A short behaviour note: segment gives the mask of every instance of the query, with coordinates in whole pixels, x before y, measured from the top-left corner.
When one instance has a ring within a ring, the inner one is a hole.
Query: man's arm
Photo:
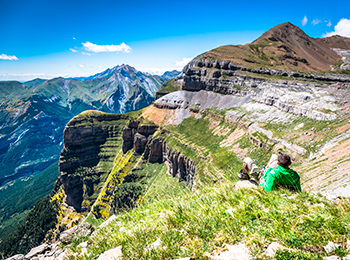
[[[264,174],[264,182],[260,184],[266,191],[269,191],[274,190],[277,185],[277,177],[275,173],[274,169],[270,168]]]

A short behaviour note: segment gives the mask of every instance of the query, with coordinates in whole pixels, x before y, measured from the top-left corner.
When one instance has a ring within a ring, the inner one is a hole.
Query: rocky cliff
[[[281,110],[295,115],[307,117],[317,120],[332,120],[336,118],[339,100],[334,97],[329,89],[330,85],[342,82],[346,84],[350,81],[350,77],[346,75],[322,74],[312,73],[306,74],[289,71],[264,69],[257,69],[253,70],[240,67],[232,62],[224,61],[194,60],[189,67],[184,73],[182,86],[182,90],[191,91],[198,91],[203,90],[238,97],[246,97],[245,102],[253,101],[270,106],[274,106]],[[183,105],[182,100],[173,101],[171,96],[167,96],[169,103],[163,97],[156,102],[158,105],[167,103],[168,106],[179,105]],[[192,100],[191,105],[195,105]]]
[[[176,151],[167,145],[166,141],[161,138],[153,137],[153,134],[158,130],[159,126],[149,125],[141,126],[131,120],[128,127],[123,130],[123,152],[125,153],[132,148],[135,154],[143,155],[144,159],[151,163],[166,163],[168,168],[168,174],[179,179],[179,181],[184,181],[187,187],[192,188],[194,184],[194,178],[196,170],[196,165],[187,157],[181,154],[181,151]]]
[[[119,147],[113,140],[121,136],[122,130],[128,121],[128,117],[124,115],[114,114],[108,114],[96,113],[96,115],[86,112],[70,120],[65,128],[63,137],[64,143],[64,147],[61,153],[59,162],[60,176],[60,180],[66,195],[66,203],[74,208],[78,211],[82,210],[82,203],[84,199],[84,191],[86,196],[91,196],[95,190],[94,185],[99,184],[101,175],[107,172],[101,165],[97,165],[102,161],[113,161],[115,154],[109,152]]]
[[[138,71],[131,66],[123,64],[87,78],[69,79],[60,77],[48,80],[38,79],[22,83],[14,81],[0,82],[0,164],[2,168],[0,175],[0,190],[11,190],[10,198],[22,197],[22,184],[33,178],[59,160],[60,154],[63,147],[63,130],[70,119],[83,111],[92,109],[109,112],[123,113],[141,109],[154,101],[155,93],[170,76],[176,75],[176,71],[165,73],[164,77],[152,75]],[[15,223],[13,219],[7,218],[13,214],[4,214],[3,218],[0,217],[0,239],[8,222]],[[20,213],[24,210],[15,207],[14,212]],[[9,205],[0,206],[0,211],[5,210]],[[80,165],[78,160],[67,165]],[[15,218],[23,219],[25,215],[19,214]],[[92,133],[98,133],[99,129],[92,129]],[[90,194],[92,185],[88,185]],[[34,205],[33,201],[26,209]],[[42,192],[47,189],[38,189]],[[40,195],[44,196],[46,192]]]
[[[66,197],[65,202],[69,205],[74,207],[77,212],[85,211],[89,211],[95,200],[96,192],[101,192],[96,188],[110,178],[106,176],[113,174],[107,166],[112,167],[115,163],[117,151],[122,149],[123,154],[127,154],[131,149],[135,155],[143,155],[144,159],[151,163],[162,163],[166,162],[169,167],[168,173],[177,178],[181,181],[185,181],[188,187],[192,188],[194,180],[194,176],[196,167],[193,162],[184,156],[179,152],[175,152],[172,148],[168,148],[165,141],[159,138],[154,138],[153,134],[158,130],[159,126],[155,125],[145,125],[123,114],[107,114],[91,111],[87,111],[73,118],[66,126],[63,137],[64,141],[64,147],[61,153],[59,164],[60,175],[60,179]],[[109,189],[115,189],[110,184]]]

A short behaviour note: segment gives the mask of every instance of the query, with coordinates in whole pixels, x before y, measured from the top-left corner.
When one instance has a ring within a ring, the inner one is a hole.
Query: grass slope
[[[295,194],[286,190],[267,192],[261,189],[235,191],[231,181],[224,184],[202,189],[195,193],[176,193],[176,196],[167,196],[160,193],[157,200],[144,203],[134,210],[117,215],[117,219],[105,228],[99,230],[93,238],[78,238],[72,243],[70,259],[90,259],[95,258],[106,250],[122,245],[124,259],[172,259],[191,256],[196,259],[206,259],[205,254],[224,250],[225,244],[233,244],[244,241],[256,259],[264,259],[265,246],[272,242],[276,241],[296,251],[279,252],[275,259],[322,259],[326,254],[323,248],[330,240],[343,245],[350,236],[350,200],[346,199],[331,203],[323,197],[305,192]],[[81,254],[81,248],[77,245],[82,241],[87,241],[89,245],[87,254]],[[144,248],[158,240],[162,241],[157,249],[148,250]],[[338,256],[343,256],[349,252],[343,246],[335,252]]]

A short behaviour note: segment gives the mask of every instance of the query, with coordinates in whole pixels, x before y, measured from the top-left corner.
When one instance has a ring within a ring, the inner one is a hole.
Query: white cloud
[[[184,58],[180,61],[175,61],[175,67],[179,68],[183,69],[182,68],[190,62],[193,58]]]
[[[78,52],[78,51],[72,48],[68,49],[70,50],[74,53]]]
[[[75,39],[77,38],[73,37],[74,40],[77,40]]]
[[[145,69],[139,69],[139,71],[146,72],[153,75],[161,75],[165,73],[166,71],[170,71],[174,70],[174,68],[170,69],[172,68],[147,68]]]
[[[331,20],[326,20],[323,22],[328,24],[325,24],[329,27],[332,25]]]
[[[119,52],[130,53],[132,49],[130,49],[132,48],[124,43],[124,42],[119,45],[100,45],[94,44],[88,41],[84,43],[82,43],[85,49],[85,50],[96,53],[103,52]]]
[[[307,15],[305,15],[302,21],[300,22],[302,22],[302,26],[305,26],[307,24],[308,20],[306,16]]]
[[[5,60],[18,60],[18,58],[14,55],[10,56],[12,55],[1,54],[0,57],[0,59]]]
[[[139,69],[139,71],[145,72],[154,75],[161,75],[165,73],[167,71],[171,71],[175,69],[176,70],[181,71],[185,65],[186,65],[194,58],[184,58],[180,61],[175,61],[174,63],[174,67],[170,68],[156,68],[152,67],[152,68]]]
[[[89,56],[93,55],[91,53],[83,52],[82,53],[84,55]]]
[[[321,23],[321,19],[320,21],[317,17],[316,21],[315,18],[312,22],[313,25],[317,25],[317,24]]]
[[[324,34],[323,37],[327,37],[335,35],[338,35],[346,37],[350,37],[350,19],[346,19],[344,18],[340,20],[334,28],[334,31],[329,33]]]
[[[84,68],[86,66],[82,65],[79,65],[80,68]]]

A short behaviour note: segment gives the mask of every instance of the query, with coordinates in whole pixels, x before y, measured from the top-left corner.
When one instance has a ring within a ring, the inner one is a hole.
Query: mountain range
[[[350,257],[350,192],[350,113],[350,76],[347,70],[350,38],[335,36],[319,39],[312,38],[289,22],[274,27],[250,44],[222,46],[199,55],[186,65],[180,75],[165,82],[157,92],[155,102],[138,110],[130,112],[106,113],[107,108],[125,108],[127,102],[118,105],[108,103],[112,95],[89,102],[90,93],[80,96],[79,104],[101,107],[101,111],[87,110],[71,118],[64,128],[63,144],[58,165],[59,175],[51,193],[38,201],[22,223],[0,243],[0,251],[9,256],[17,254],[16,259],[66,258],[73,259],[104,259],[110,255],[126,259],[337,259]],[[292,168],[301,175],[302,193],[282,188],[269,192],[246,181],[239,181],[237,176],[245,157],[250,157],[259,168],[264,169],[272,154],[289,154],[292,160]],[[98,75],[86,81],[99,81],[93,92],[99,94],[100,79]],[[51,101],[59,104],[60,98]]]
[[[9,208],[15,197],[13,193],[22,193],[15,188],[19,184],[14,185],[13,181],[20,180],[24,181],[32,178],[53,164],[57,164],[63,145],[63,130],[68,121],[74,116],[85,110],[93,109],[113,113],[124,113],[142,108],[149,105],[154,99],[156,92],[169,77],[168,72],[161,76],[149,75],[124,64],[87,78],[81,79],[67,79],[60,77],[49,80],[37,79],[22,83],[15,81],[0,81],[0,164],[1,168],[0,177],[0,190],[11,188],[13,200],[8,201],[8,197],[3,199],[0,208]],[[24,207],[14,207],[0,217],[0,224],[15,213],[19,214],[31,208],[35,201],[31,201]],[[56,172],[51,174],[58,175],[57,167]],[[0,227],[0,237],[3,231]],[[172,75],[177,75],[174,70]]]

